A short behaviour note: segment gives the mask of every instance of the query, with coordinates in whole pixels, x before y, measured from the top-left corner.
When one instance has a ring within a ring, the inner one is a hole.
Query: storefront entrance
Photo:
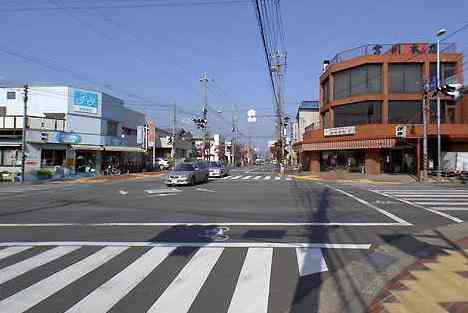
[[[335,150],[333,151],[322,151],[320,163],[321,171],[342,170],[346,170],[350,172],[363,172],[364,168],[365,156],[365,150]]]
[[[382,150],[382,160],[381,167],[384,173],[395,174],[403,173],[410,174],[416,174],[417,166],[417,161],[416,156],[415,149],[411,147],[403,147],[401,148]]]

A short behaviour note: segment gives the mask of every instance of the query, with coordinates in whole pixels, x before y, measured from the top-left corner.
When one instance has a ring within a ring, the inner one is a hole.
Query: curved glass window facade
[[[367,64],[338,72],[335,75],[335,99],[339,99],[347,97],[365,94],[374,94],[382,92],[382,64]]]
[[[339,106],[334,108],[334,126],[336,127],[355,126],[353,125],[372,124],[381,123],[381,101],[365,101]]]

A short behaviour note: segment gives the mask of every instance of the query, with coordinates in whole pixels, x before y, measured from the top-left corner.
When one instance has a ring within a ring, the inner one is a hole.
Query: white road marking
[[[461,205],[466,206],[468,205],[468,202],[446,202],[428,201],[420,201],[416,202],[413,202],[420,205],[452,205],[457,206]]]
[[[320,249],[312,248],[296,248],[296,254],[298,265],[299,272],[300,276],[303,276],[315,273],[321,272],[328,271],[328,268],[322,253]]]
[[[20,247],[10,247],[0,250],[0,260],[16,254],[31,248],[31,246],[22,246]]]
[[[243,176],[235,176],[230,179],[232,180],[236,180],[242,177]]]
[[[251,248],[248,251],[238,279],[237,284],[227,313],[267,313],[269,293],[271,269],[272,261],[273,249],[265,249]]]
[[[277,176],[276,175],[275,180],[281,180],[281,177]]]
[[[127,247],[105,247],[94,254],[36,283],[24,289],[1,301],[0,302],[0,312],[5,313],[15,313],[24,312],[52,295],[110,260],[127,249]]]
[[[156,196],[161,197],[172,196],[176,196],[180,194],[172,193],[170,194],[157,194]]]
[[[204,192],[209,192],[213,193],[217,191],[203,188],[197,188],[196,190]]]
[[[119,190],[119,194],[123,195],[127,195],[128,193],[128,191],[124,190]]]
[[[431,207],[431,209],[445,211],[468,211],[468,207]]]
[[[171,193],[182,192],[182,190],[174,188],[162,188],[164,189],[159,189],[145,190],[143,191],[149,194],[156,194],[167,193]]]
[[[378,207],[372,204],[365,200],[360,198],[340,189],[327,185],[323,185],[325,186],[336,191],[341,193],[355,200],[360,203],[365,205],[383,214],[393,220],[402,225],[410,226],[412,224],[402,219],[397,216]]]
[[[380,189],[376,189],[374,190],[370,190],[376,192],[393,193],[410,192],[418,193],[421,192],[435,193],[433,192],[468,192],[468,189],[419,189],[421,190],[415,189],[408,189],[390,190]]]
[[[221,179],[224,180],[231,178],[230,176],[227,176],[223,178]]]
[[[34,269],[45,264],[57,259],[81,247],[77,246],[60,246],[37,255],[7,267],[0,270],[0,284],[4,283],[10,280]]]
[[[134,288],[158,266],[163,261],[177,248],[173,247],[162,247],[160,248],[153,248],[140,257],[127,267],[95,290],[72,307],[65,312],[68,313],[93,312],[93,313],[108,312],[111,308]]]
[[[255,176],[254,179],[257,180],[261,178],[263,176]]]
[[[445,195],[434,194],[428,195],[430,194],[424,195],[420,195],[422,194],[417,195],[413,194],[394,194],[394,196],[398,196],[404,198],[429,198],[444,199],[449,198],[447,199],[456,198],[468,198],[468,194],[464,195],[454,194],[456,195],[451,194]]]
[[[156,301],[147,312],[150,313],[184,313],[189,311],[190,307],[203,285],[212,269],[222,253],[223,249],[221,248],[207,249],[201,248],[190,260],[186,266],[182,269],[178,275],[161,296]]]
[[[250,179],[252,176],[246,176],[241,179],[245,180]]]
[[[394,196],[387,193],[376,190],[370,190],[376,193],[404,203],[427,211],[446,218],[451,220],[457,223],[463,223],[464,221],[456,217],[450,215],[446,213],[435,210],[403,199]]]
[[[291,177],[287,177],[286,179],[287,181],[291,181],[293,179]]]
[[[268,180],[272,179],[271,178],[271,176],[267,176],[263,179]]]
[[[30,246],[34,247],[39,246],[96,246],[123,247],[192,247],[227,248],[308,248],[318,248],[341,249],[370,249],[371,245],[369,244],[348,244],[326,243],[292,243],[270,242],[116,242],[112,241],[108,242],[78,241],[56,241],[54,242],[0,242],[0,247],[7,246]]]
[[[182,222],[178,223],[143,223],[107,222],[105,223],[27,223],[23,224],[19,223],[0,223],[0,227],[63,227],[67,226],[86,227],[147,227],[170,226],[168,227],[177,226],[252,226],[282,226],[286,227],[305,226],[410,226],[410,225],[400,223],[384,222],[327,222],[301,222],[279,223],[272,222],[235,223],[224,222],[186,223]]]

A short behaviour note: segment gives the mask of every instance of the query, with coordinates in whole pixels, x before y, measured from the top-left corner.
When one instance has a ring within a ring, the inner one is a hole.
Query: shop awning
[[[302,151],[311,151],[334,150],[342,150],[365,149],[370,149],[391,148],[395,146],[396,141],[393,137],[393,139],[379,139],[359,140],[339,141],[333,142],[311,143],[307,143],[302,145]]]
[[[0,141],[0,146],[5,147],[21,147],[21,143],[19,142],[4,141]]]
[[[105,149],[101,146],[95,145],[71,145],[72,148],[76,150],[80,150],[97,151],[102,151]]]
[[[110,151],[129,152],[137,152],[144,153],[145,151],[144,149],[136,147],[117,146],[104,146],[104,151]]]

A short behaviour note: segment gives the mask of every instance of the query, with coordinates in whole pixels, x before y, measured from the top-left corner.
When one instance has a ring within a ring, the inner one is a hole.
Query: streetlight
[[[437,170],[437,174],[440,178],[441,174],[441,145],[440,122],[440,91],[441,87],[440,80],[440,39],[446,32],[444,28],[440,29],[436,32],[437,46],[437,102],[437,155],[438,159]]]

